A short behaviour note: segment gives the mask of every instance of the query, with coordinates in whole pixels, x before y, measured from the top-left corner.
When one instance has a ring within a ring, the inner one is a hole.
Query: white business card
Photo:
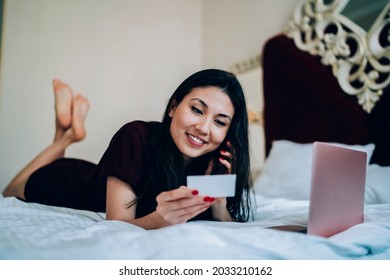
[[[200,195],[204,196],[219,197],[233,197],[235,194],[236,174],[225,174],[223,175],[205,175],[187,176],[187,187],[198,190]]]

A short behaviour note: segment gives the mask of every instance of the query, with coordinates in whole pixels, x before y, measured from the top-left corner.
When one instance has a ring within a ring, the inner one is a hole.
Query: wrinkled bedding
[[[308,217],[308,201],[272,198],[256,195],[257,211],[254,221],[243,224],[239,223],[200,221],[171,226],[161,229],[148,231],[130,224],[118,221],[105,221],[104,214],[23,202],[15,198],[4,198],[0,196],[0,259],[168,259],[300,259],[390,259],[390,204],[365,205],[365,222],[327,239],[296,232],[272,229],[268,227],[284,225],[305,225]]]

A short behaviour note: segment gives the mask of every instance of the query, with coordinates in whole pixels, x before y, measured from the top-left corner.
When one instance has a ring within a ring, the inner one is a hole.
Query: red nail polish
[[[215,201],[215,198],[214,197],[210,197],[209,201],[210,203]]]
[[[221,153],[226,153],[226,151],[225,150],[221,150]]]
[[[209,196],[205,196],[203,200],[206,202],[209,202],[211,198]]]
[[[198,195],[199,193],[199,191],[197,190],[193,190],[192,193],[192,195]]]

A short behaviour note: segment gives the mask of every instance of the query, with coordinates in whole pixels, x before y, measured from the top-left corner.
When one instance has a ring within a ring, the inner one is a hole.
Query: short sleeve
[[[147,122],[135,121],[126,124],[113,136],[107,149],[98,165],[99,172],[98,176],[100,182],[106,182],[107,177],[112,176],[117,178],[129,184],[133,189],[137,195],[141,195],[147,176],[147,172],[151,167],[151,151],[152,147],[151,140],[153,137],[153,132]]]

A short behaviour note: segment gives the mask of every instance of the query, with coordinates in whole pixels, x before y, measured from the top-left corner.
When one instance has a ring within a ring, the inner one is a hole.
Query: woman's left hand
[[[214,202],[211,206],[213,218],[220,221],[231,221],[233,220],[226,208],[227,201],[225,197],[215,198]],[[227,168],[225,174],[232,174],[235,162],[235,150],[233,146],[229,140],[226,143],[227,150],[221,150],[220,153],[221,157],[218,158],[219,163]],[[209,175],[212,173],[215,162],[217,159],[213,157],[210,161],[207,169],[205,175]]]
[[[227,150],[220,150],[220,154],[221,156],[217,159],[213,157],[210,161],[207,169],[205,175],[210,175],[213,169],[214,164],[215,166],[215,161],[218,160],[218,163],[224,166],[225,166],[226,170],[225,174],[232,174],[235,162],[235,150],[233,146],[230,141],[227,141],[226,144]]]

